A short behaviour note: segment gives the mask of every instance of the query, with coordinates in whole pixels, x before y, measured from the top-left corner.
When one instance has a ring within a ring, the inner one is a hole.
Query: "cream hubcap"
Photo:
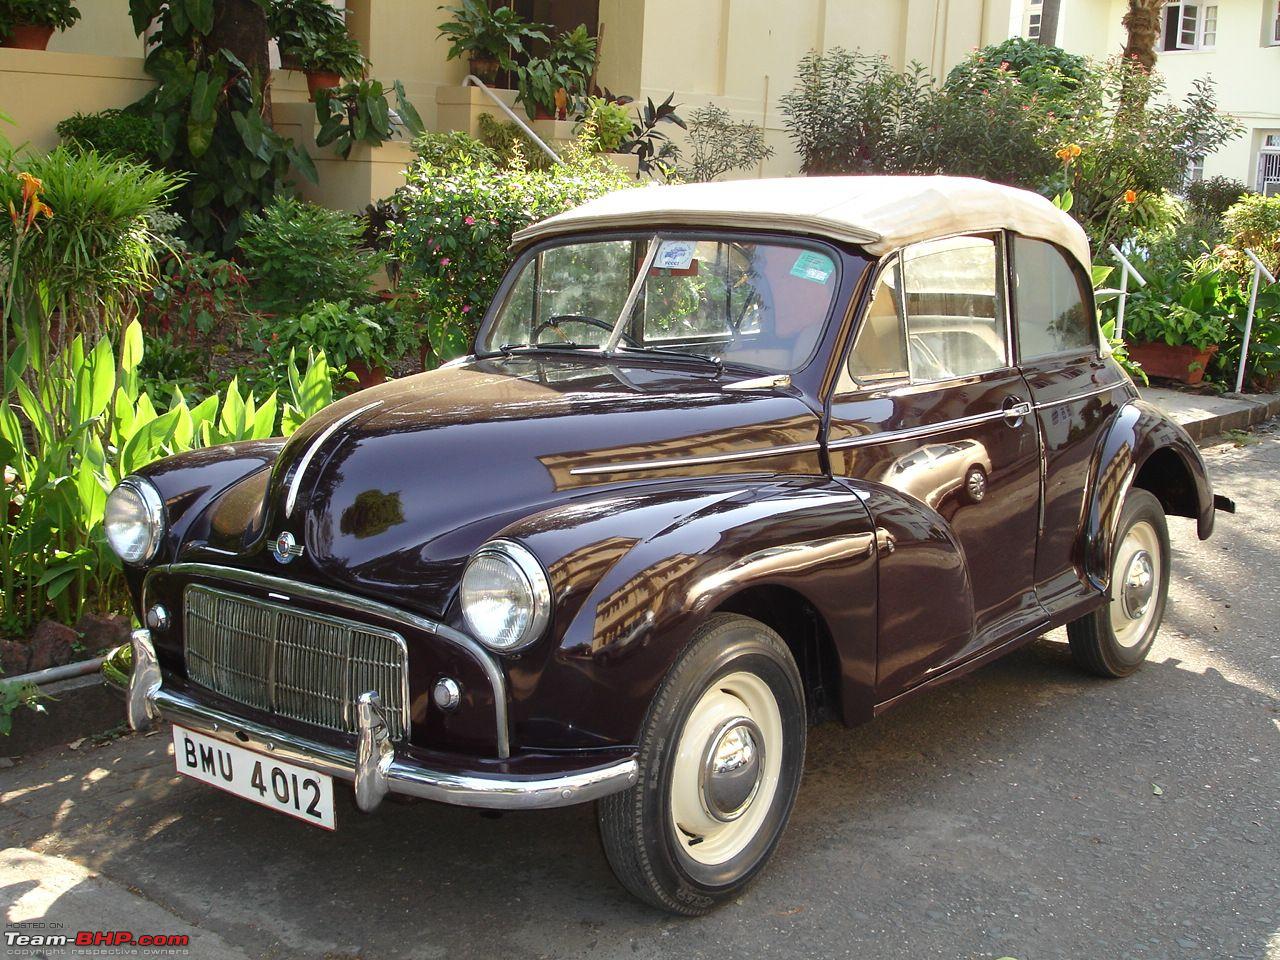
[[[1118,643],[1123,647],[1130,648],[1137,646],[1146,638],[1156,614],[1156,596],[1161,580],[1161,555],[1159,538],[1151,524],[1141,520],[1130,528],[1116,553],[1112,574],[1112,600],[1110,610],[1112,628]]]
[[[741,852],[758,833],[776,794],[781,766],[782,725],[780,709],[770,687],[755,674],[740,671],[722,678],[700,695],[681,733],[674,759],[670,803],[674,835],[689,858],[704,865],[720,865]]]

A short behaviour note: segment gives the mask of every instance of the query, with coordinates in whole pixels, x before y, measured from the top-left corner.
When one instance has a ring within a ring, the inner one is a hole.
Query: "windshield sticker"
[[[828,281],[834,272],[835,268],[834,262],[826,255],[812,251],[805,251],[800,253],[790,271],[791,275],[817,283],[824,284]]]
[[[660,245],[653,262],[653,268],[667,270],[687,270],[691,265],[698,241],[690,240],[664,240]]]

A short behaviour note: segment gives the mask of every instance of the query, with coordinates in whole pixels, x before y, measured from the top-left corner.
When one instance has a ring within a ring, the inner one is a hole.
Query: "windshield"
[[[793,372],[808,362],[816,347],[840,280],[834,255],[822,247],[805,243],[698,237],[664,234],[600,240],[582,240],[544,248],[523,258],[502,304],[481,333],[477,348],[484,354],[521,349],[606,349],[613,340],[619,353],[642,350],[679,353],[775,373]],[[626,310],[634,286],[635,302]]]

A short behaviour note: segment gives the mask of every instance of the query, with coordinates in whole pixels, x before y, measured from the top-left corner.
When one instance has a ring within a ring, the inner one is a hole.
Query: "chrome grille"
[[[370,689],[379,692],[392,738],[399,739],[407,734],[407,651],[400,634],[199,585],[189,585],[184,592],[185,658],[189,679],[240,703],[293,719],[348,733],[356,732],[355,698]]]

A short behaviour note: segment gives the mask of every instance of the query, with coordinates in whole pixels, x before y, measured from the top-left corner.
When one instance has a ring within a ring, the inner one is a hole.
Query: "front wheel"
[[[672,913],[702,915],[739,892],[762,870],[778,842],[789,817],[802,774],[807,726],[803,688],[797,666],[782,638],[760,622],[738,615],[715,615],[702,627],[662,684],[646,718],[640,745],[640,778],[634,787],[601,800],[597,810],[606,857],[621,883],[637,897]]]
[[[1170,570],[1170,549],[1165,514],[1158,499],[1146,490],[1132,489],[1124,502],[1113,548],[1110,603],[1068,625],[1068,639],[1073,657],[1081,667],[1104,677],[1121,677],[1129,675],[1139,667],[1153,644],[1162,620],[1166,603]]]

